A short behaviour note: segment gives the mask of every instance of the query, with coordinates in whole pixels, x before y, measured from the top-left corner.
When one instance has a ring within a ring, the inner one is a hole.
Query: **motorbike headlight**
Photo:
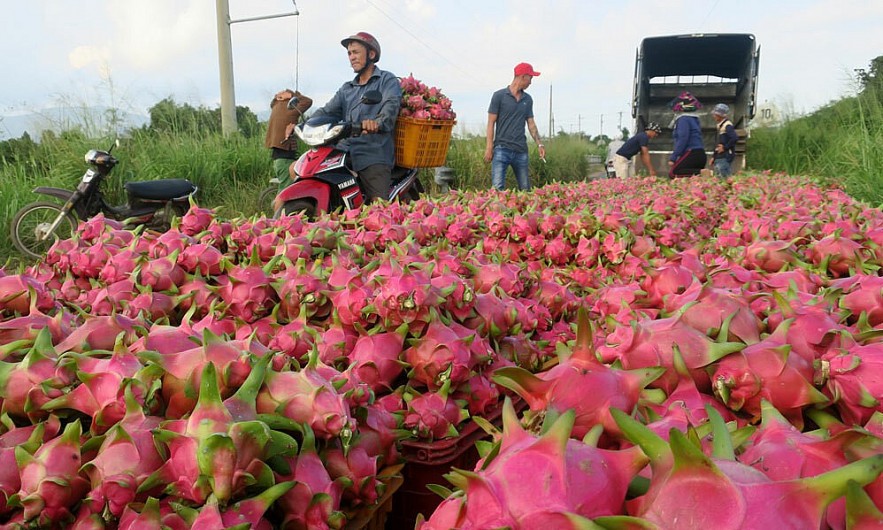
[[[98,154],[98,150],[92,149],[85,154],[84,158],[86,163],[94,163],[95,160]]]

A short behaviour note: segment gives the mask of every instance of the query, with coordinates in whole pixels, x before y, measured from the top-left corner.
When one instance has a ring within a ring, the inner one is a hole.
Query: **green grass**
[[[827,106],[810,115],[791,120],[777,128],[753,130],[747,148],[747,160],[751,168],[814,176],[822,180],[838,183],[852,196],[875,206],[883,204],[883,147],[883,90],[871,88],[854,97],[844,99]]]

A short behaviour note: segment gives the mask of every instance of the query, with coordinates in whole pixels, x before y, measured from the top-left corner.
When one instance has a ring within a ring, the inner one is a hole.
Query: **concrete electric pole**
[[[230,26],[235,23],[293,16],[299,15],[296,2],[292,0],[294,11],[289,13],[256,17],[234,20],[230,20],[229,9],[229,0],[216,0],[216,10],[218,39],[221,107],[222,129],[224,136],[228,136],[238,130],[236,112],[231,33]]]

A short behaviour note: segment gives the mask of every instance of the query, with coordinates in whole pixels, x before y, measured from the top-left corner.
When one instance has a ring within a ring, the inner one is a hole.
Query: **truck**
[[[753,34],[689,34],[647,37],[642,40],[636,54],[632,107],[635,131],[642,131],[649,122],[657,122],[663,129],[663,133],[650,141],[649,147],[652,165],[660,176],[668,173],[668,161],[673,149],[672,131],[675,116],[670,107],[670,102],[684,90],[693,93],[704,106],[699,112],[705,148],[710,157],[713,151],[718,130],[710,110],[718,103],[726,103],[730,108],[730,118],[739,135],[733,169],[745,169],[746,142],[749,132],[748,125],[755,113],[760,49]]]

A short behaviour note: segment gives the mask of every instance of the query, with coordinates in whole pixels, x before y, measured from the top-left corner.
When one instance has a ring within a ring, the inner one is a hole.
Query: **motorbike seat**
[[[188,196],[194,192],[196,188],[189,180],[183,179],[164,179],[160,180],[132,182],[125,183],[125,188],[129,196],[150,200],[165,200]]]

